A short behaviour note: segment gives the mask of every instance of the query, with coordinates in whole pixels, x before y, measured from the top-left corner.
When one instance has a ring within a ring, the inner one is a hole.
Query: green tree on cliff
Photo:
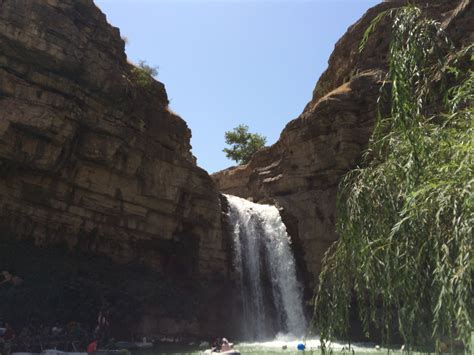
[[[226,153],[226,157],[235,161],[239,164],[247,164],[256,151],[265,146],[266,141],[266,137],[256,133],[250,133],[248,125],[239,125],[231,131],[225,132],[225,142],[232,147],[226,148],[222,150]]]
[[[324,340],[347,334],[350,305],[356,297],[359,313],[367,335],[370,325],[376,325],[387,343],[397,327],[407,346],[435,343],[441,341],[453,344],[456,338],[469,347],[470,332],[473,328],[473,253],[474,199],[473,195],[474,147],[474,83],[472,46],[455,51],[451,46],[439,24],[424,17],[420,10],[412,5],[383,13],[377,17],[369,28],[364,41],[383,16],[390,16],[393,20],[388,79],[391,89],[391,111],[389,117],[379,118],[361,166],[347,174],[340,185],[338,200],[338,218],[337,229],[341,237],[326,254],[315,300],[315,321]]]

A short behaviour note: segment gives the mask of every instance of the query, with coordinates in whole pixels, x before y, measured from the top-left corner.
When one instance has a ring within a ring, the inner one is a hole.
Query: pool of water
[[[318,355],[322,354],[321,345],[318,339],[312,339],[305,342],[298,340],[281,338],[272,341],[253,343],[238,343],[234,345],[234,348],[239,350],[243,354],[267,355],[276,354],[298,355],[311,354]],[[388,349],[376,348],[376,344],[352,344],[349,350],[348,344],[343,344],[335,343],[331,345],[332,353],[341,355],[346,354],[369,355],[380,354],[388,354]],[[186,354],[193,355],[202,354],[206,348],[201,349],[197,346],[177,344],[163,344],[158,346],[153,350],[148,351],[146,354],[150,355],[167,354]],[[301,343],[305,343],[305,351],[299,351],[296,347]],[[402,350],[390,350],[389,354],[402,354]],[[144,352],[138,355],[145,355]]]
[[[276,339],[267,342],[247,343],[236,343],[234,348],[239,350],[243,354],[268,355],[274,354],[301,355],[309,354],[314,355],[323,355],[321,348],[321,344],[318,338],[309,339],[304,342],[306,349],[298,352],[297,347],[303,341],[290,337],[292,336],[279,335]],[[348,344],[338,343],[330,344],[332,351],[325,354],[340,355],[374,355],[378,354],[383,355],[388,354],[397,355],[408,354],[400,349],[392,349],[380,348],[374,343],[359,343],[351,344],[350,349]],[[193,355],[203,354],[207,347],[203,343],[201,348],[197,345],[188,345],[169,343],[163,343],[152,350],[133,354],[134,355],[186,354]],[[435,354],[432,352],[416,352],[412,351],[410,355]],[[473,349],[474,347],[474,332],[472,332],[471,341]],[[464,352],[460,351],[454,354],[461,354]],[[443,355],[448,355],[451,353],[443,353]]]

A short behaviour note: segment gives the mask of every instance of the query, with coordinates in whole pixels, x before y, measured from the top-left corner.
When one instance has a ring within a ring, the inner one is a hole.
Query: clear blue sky
[[[273,144],[288,121],[298,116],[310,98],[317,79],[327,66],[327,61],[337,41],[354,22],[369,8],[382,0],[287,0],[222,0],[218,1],[192,0],[94,0],[107,16],[109,23],[120,28],[122,36],[128,37],[127,54],[130,61],[146,60],[149,64],[159,66],[158,79],[165,84],[171,102],[170,107],[184,119],[192,131],[192,150],[198,161],[198,165],[211,173],[235,164],[226,158],[222,150],[225,146],[224,133],[242,123],[248,125],[251,131],[267,135],[267,144]]]

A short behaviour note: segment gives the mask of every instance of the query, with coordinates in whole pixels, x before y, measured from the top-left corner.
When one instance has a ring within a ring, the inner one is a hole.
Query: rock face
[[[0,267],[15,268],[27,282],[30,292],[42,297],[41,285],[52,284],[60,295],[63,290],[78,308],[75,312],[94,323],[100,303],[138,305],[132,312],[137,323],[126,322],[125,329],[135,325],[146,333],[207,334],[214,315],[201,315],[210,301],[217,317],[224,283],[228,268],[222,229],[223,223],[220,197],[210,176],[196,165],[190,150],[191,133],[184,121],[168,109],[168,100],[164,86],[127,61],[119,30],[111,26],[92,0],[0,0],[0,240],[1,244]],[[69,267],[48,264],[48,257],[67,263],[67,254],[72,252]],[[54,314],[56,308],[52,304],[45,320],[62,319],[66,314]],[[148,270],[128,271],[127,265],[145,265]],[[43,273],[47,278],[34,284],[35,273]],[[15,241],[26,243],[14,250],[7,246]],[[27,266],[34,252],[36,272]],[[185,315],[177,315],[177,309],[189,309]],[[93,273],[96,268],[102,269],[100,279]],[[121,273],[126,280],[114,281]],[[199,285],[209,285],[202,293]],[[13,251],[16,258],[7,258]]]
[[[343,175],[357,165],[370,137],[377,114],[381,82],[386,75],[390,22],[382,21],[368,41],[364,51],[359,52],[359,46],[365,31],[374,17],[382,11],[403,5],[406,1],[388,1],[372,8],[339,40],[329,60],[329,65],[316,85],[312,99],[298,118],[288,123],[275,144],[256,153],[247,165],[230,168],[214,174],[213,178],[222,192],[251,199],[255,202],[270,202],[281,206],[284,211],[283,217],[295,242],[295,249],[304,260],[302,267],[306,270],[307,285],[312,286],[320,271],[322,257],[328,248],[338,237],[336,231],[336,200],[338,185]],[[435,1],[416,1],[417,5],[423,8],[426,15],[441,21],[456,45],[472,43],[473,35],[473,7],[470,1],[439,0]]]
[[[219,196],[208,174],[196,166],[190,150],[190,131],[183,120],[168,109],[168,101],[164,85],[155,81],[127,62],[119,30],[109,25],[105,17],[91,0],[8,0],[0,2],[0,219],[2,229],[22,238],[33,238],[36,244],[66,243],[70,248],[109,256],[119,262],[140,261],[159,271],[188,276],[225,273],[226,263],[222,246]]]

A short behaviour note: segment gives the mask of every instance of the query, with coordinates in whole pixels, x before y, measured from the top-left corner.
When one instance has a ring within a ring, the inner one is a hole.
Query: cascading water
[[[295,262],[290,245],[290,239],[277,208],[273,206],[257,204],[235,196],[226,195],[230,208],[230,221],[234,228],[233,238],[234,266],[240,277],[240,285],[244,320],[243,329],[246,340],[260,340],[272,337],[279,333],[286,333],[299,337],[305,334],[306,322],[303,309],[302,289],[297,280]]]

